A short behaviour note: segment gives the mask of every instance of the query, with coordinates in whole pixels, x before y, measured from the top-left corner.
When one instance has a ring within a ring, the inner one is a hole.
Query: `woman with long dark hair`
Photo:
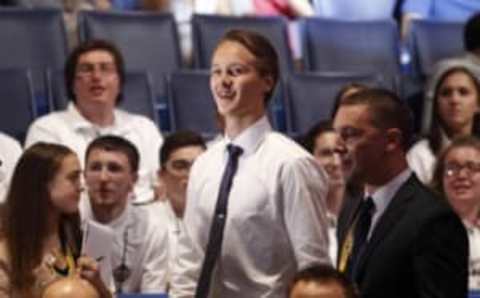
[[[60,277],[78,274],[88,279],[105,298],[110,294],[100,279],[95,261],[87,257],[80,257],[80,249],[82,237],[78,207],[81,190],[81,170],[79,161],[75,153],[66,147],[61,145],[42,143],[37,143],[24,152],[17,164],[11,182],[2,219],[0,245],[0,297],[38,297],[45,286]]]
[[[450,144],[455,137],[478,134],[478,113],[480,106],[480,68],[464,59],[449,59],[439,64],[431,79],[426,91],[422,124],[426,137],[418,142],[412,147],[407,156],[409,164],[422,182],[430,183],[436,158],[440,151]]]

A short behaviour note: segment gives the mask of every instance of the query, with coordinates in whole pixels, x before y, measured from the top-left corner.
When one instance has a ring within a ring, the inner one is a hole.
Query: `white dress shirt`
[[[66,110],[52,113],[38,119],[30,126],[25,143],[27,147],[39,141],[57,143],[65,145],[72,149],[76,153],[83,164],[87,147],[92,140],[99,136],[110,134],[123,137],[133,143],[139,152],[140,157],[139,170],[139,178],[136,185],[134,193],[135,194],[134,201],[141,201],[149,200],[153,195],[153,186],[156,181],[156,175],[159,165],[159,150],[163,140],[159,130],[153,122],[144,116],[133,114],[117,109],[114,112],[114,125],[107,127],[98,127],[83,117],[76,108],[74,104],[70,103]]]
[[[122,288],[123,292],[130,293],[166,293],[167,279],[169,273],[168,266],[168,259],[169,255],[168,232],[166,225],[158,225],[156,221],[151,218],[149,212],[142,208],[127,204],[123,213],[117,218],[105,225],[113,230],[115,237],[110,257],[110,262],[113,270],[122,264],[122,259],[126,259],[124,263],[131,271],[129,278],[123,283]],[[89,201],[86,199],[81,201],[80,208],[82,219],[96,220],[90,205]]]
[[[407,160],[410,167],[416,174],[419,179],[422,183],[427,184],[432,180],[435,162],[436,162],[436,158],[429,146],[427,139],[422,139],[413,145],[411,149],[407,152]]]
[[[469,290],[480,290],[480,226],[476,225],[476,226],[468,223],[464,221],[464,224],[467,230],[469,241]]]
[[[331,261],[334,266],[336,266],[337,260],[338,249],[337,230],[337,216],[327,211],[328,230],[329,244],[329,254]]]
[[[222,249],[212,276],[211,297],[243,298],[248,297],[285,297],[288,283],[297,270],[319,263],[329,263],[326,209],[326,195],[328,190],[326,173],[317,165],[312,156],[288,138],[272,131],[268,119],[264,117],[245,130],[231,142],[243,149],[229,197]],[[187,204],[184,219],[184,232],[180,236],[178,247],[178,257],[173,270],[171,296],[175,298],[186,297],[193,297],[202,266],[221,180],[228,157],[226,147],[230,140],[225,138],[211,147],[195,161],[191,171],[187,193]]]
[[[170,203],[168,199],[164,201],[155,201],[155,202],[140,206],[149,212],[152,219],[156,221],[159,225],[168,226],[169,244],[169,268],[172,268],[176,259],[177,255],[178,240],[182,231],[182,219],[176,216]]]
[[[434,153],[431,149],[429,144],[428,139],[422,139],[415,143],[412,147],[408,152],[406,157],[410,168],[415,172],[420,181],[426,185],[430,184],[432,180],[437,158]],[[441,148],[445,148],[452,143],[451,141],[443,131],[441,133]]]
[[[16,164],[22,153],[22,149],[20,143],[11,137],[5,134],[0,133],[0,203],[5,201],[5,197],[7,193],[9,186],[11,177],[15,168]]]

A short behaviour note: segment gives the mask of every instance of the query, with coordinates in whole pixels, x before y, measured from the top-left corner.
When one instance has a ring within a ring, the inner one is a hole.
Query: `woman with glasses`
[[[457,137],[476,134],[477,127],[476,122],[480,101],[480,67],[473,64],[464,59],[450,59],[442,62],[438,65],[426,89],[422,123],[423,129],[427,133],[426,137],[414,145],[408,153],[407,158],[410,166],[422,182],[427,184],[431,181],[435,160],[440,151],[450,144],[451,140]]]
[[[438,158],[438,163],[433,176],[432,185],[435,190],[448,200],[450,204],[463,221],[468,233],[470,246],[469,269],[469,286],[470,290],[480,290],[480,139],[472,136],[455,139],[452,143]]]
[[[88,257],[80,257],[80,248],[82,237],[78,207],[81,189],[81,170],[77,155],[65,146],[45,143],[37,143],[24,152],[18,162],[13,175],[7,197],[0,233],[0,297],[40,297],[41,292],[52,282],[62,277],[80,276],[90,281],[102,297],[111,297],[110,293],[100,278],[97,262]]]

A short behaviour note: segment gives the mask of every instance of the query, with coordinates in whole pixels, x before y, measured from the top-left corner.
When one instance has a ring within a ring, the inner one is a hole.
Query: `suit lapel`
[[[419,182],[415,175],[411,175],[407,181],[403,184],[394,196],[384,213],[379,219],[366,246],[365,250],[360,259],[358,265],[358,276],[362,276],[367,262],[377,246],[386,236],[399,220],[404,215],[409,202],[410,201]]]

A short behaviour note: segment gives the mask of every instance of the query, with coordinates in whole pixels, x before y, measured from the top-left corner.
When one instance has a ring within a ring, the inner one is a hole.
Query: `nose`
[[[341,153],[340,155],[340,153],[336,151],[336,153],[335,151],[332,157],[332,164],[336,167],[340,167],[342,163]]]
[[[457,91],[453,91],[450,96],[449,99],[450,104],[457,104],[462,101],[462,99],[460,93]]]
[[[348,150],[345,142],[342,138],[338,138],[336,144],[335,143],[334,155],[340,159],[345,155],[346,155]]]
[[[105,181],[108,180],[109,176],[108,170],[104,168],[102,168],[99,174],[99,177],[101,181]]]
[[[101,78],[102,74],[102,69],[99,67],[93,67],[91,70],[91,78],[95,80],[97,80]]]
[[[465,179],[469,177],[472,174],[467,167],[462,167],[458,170],[457,177],[458,178]]]
[[[227,73],[223,73],[222,75],[221,73],[220,79],[222,86],[229,87],[230,87],[232,82],[231,78]]]

